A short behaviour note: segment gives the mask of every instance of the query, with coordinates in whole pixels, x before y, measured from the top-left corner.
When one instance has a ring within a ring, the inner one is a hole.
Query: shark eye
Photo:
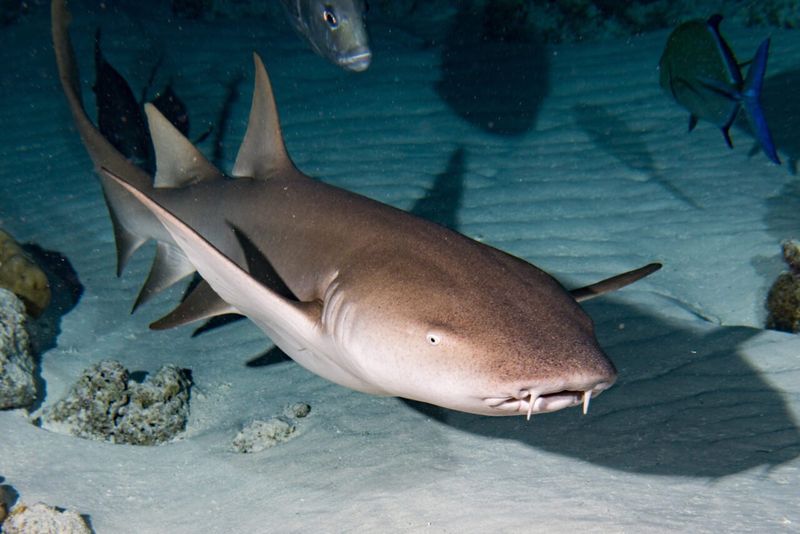
[[[323,13],[323,18],[328,25],[332,29],[336,29],[338,26],[338,20],[331,5],[327,5],[329,6],[325,6]]]
[[[438,345],[441,341],[441,336],[437,334],[433,333],[428,333],[427,336],[427,340],[430,345]]]

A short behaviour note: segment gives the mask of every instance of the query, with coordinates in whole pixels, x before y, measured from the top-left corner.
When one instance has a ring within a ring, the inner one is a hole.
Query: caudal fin
[[[53,0],[51,7],[53,41],[60,81],[71,111],[76,127],[97,171],[101,168],[107,168],[138,189],[145,190],[151,187],[151,176],[126,159],[102,134],[89,118],[83,106],[77,63],[69,35],[70,14],[64,0]],[[117,248],[117,273],[121,272],[130,256],[147,240],[148,236],[146,229],[158,224],[154,216],[138,202],[123,188],[111,181],[106,181],[102,186],[113,224]]]
[[[745,82],[742,93],[742,102],[747,119],[761,147],[770,160],[777,164],[781,164],[761,106],[760,99],[767,62],[770,41],[768,37],[761,43],[751,64]]]

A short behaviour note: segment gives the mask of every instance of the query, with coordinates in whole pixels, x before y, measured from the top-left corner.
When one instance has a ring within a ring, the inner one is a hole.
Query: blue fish
[[[723,17],[717,14],[710,17],[707,21],[695,20],[681,24],[670,35],[659,63],[660,85],[677,102],[690,112],[689,131],[695,127],[699,118],[712,123],[720,128],[728,146],[732,147],[729,130],[741,108],[762,148],[772,162],[780,164],[773,140],[764,117],[760,99],[770,43],[769,37],[760,44],[744,78],[741,71],[741,65],[736,59],[732,50],[718,30]]]

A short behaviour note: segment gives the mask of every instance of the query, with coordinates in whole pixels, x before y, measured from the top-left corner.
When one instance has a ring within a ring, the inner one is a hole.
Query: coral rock
[[[789,273],[781,273],[769,291],[767,302],[767,308],[769,312],[767,323],[767,328],[790,332],[800,332],[800,279]]]
[[[117,361],[103,361],[87,369],[65,398],[44,411],[41,421],[42,426],[50,430],[96,440],[139,445],[154,445],[168,441],[184,430],[188,418],[191,380],[189,372],[172,365],[163,366],[157,373],[140,384],[130,379],[128,371]]]
[[[292,404],[286,408],[285,412],[287,416],[291,417],[300,418],[304,418],[310,413],[311,407],[309,404],[302,402],[298,402]]]
[[[257,420],[252,422],[240,431],[233,440],[233,447],[235,451],[242,453],[248,453],[259,452],[291,439],[296,429],[295,425],[283,417],[274,417],[266,421]]]
[[[767,321],[767,328],[790,332],[800,332],[800,242],[792,240],[782,242],[783,256],[791,272],[780,273],[769,292],[766,304],[769,313]]]
[[[25,303],[27,311],[36,318],[50,304],[51,294],[48,279],[43,271],[27,256],[19,245],[5,232],[0,229],[0,287],[12,291]]]
[[[236,452],[249,453],[258,452],[272,447],[295,437],[297,428],[295,418],[299,419],[307,417],[311,409],[309,404],[302,402],[298,402],[290,405],[285,408],[282,415],[275,416],[266,421],[260,420],[253,421],[239,432],[233,440],[233,447]]]
[[[0,409],[19,408],[26,407],[32,404],[36,398],[36,385],[34,375],[34,360],[30,350],[28,333],[25,327],[26,318],[23,303],[12,293],[0,287]]]
[[[81,516],[75,512],[67,510],[62,511],[42,503],[38,503],[31,506],[19,504],[13,508],[6,521],[2,523],[2,532],[6,534],[91,534],[92,531]]]

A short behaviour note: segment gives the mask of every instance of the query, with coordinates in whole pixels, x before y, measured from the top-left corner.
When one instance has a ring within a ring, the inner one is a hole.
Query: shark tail
[[[102,135],[89,118],[83,105],[77,63],[68,30],[71,17],[64,0],[53,0],[51,7],[52,27],[52,35],[60,81],[78,132],[93,162],[96,171],[107,168],[139,190],[147,191],[152,188],[151,179],[147,173],[129,161]],[[114,229],[117,252],[117,274],[120,275],[130,256],[150,238],[146,229],[158,224],[154,216],[117,183],[107,180],[101,182],[105,199]]]
[[[773,163],[781,164],[763,112],[760,100],[766,68],[770,42],[769,37],[761,43],[749,68],[741,95],[741,99],[745,114],[755,136],[765,153]]]
[[[74,51],[69,34],[70,15],[65,0],[53,0],[51,5],[52,35],[60,80],[76,127],[98,174],[114,231],[117,256],[117,277],[121,274],[133,253],[151,238],[158,241],[157,251],[149,274],[133,306],[133,310],[163,290],[196,270],[150,210],[134,197],[126,187],[120,185],[120,180],[145,194],[152,194],[155,187],[181,187],[204,180],[221,178],[223,174],[212,165],[151,105],[147,104],[146,109],[151,135],[156,145],[156,158],[159,169],[155,178],[126,158],[97,128],[87,114],[82,101],[80,80]],[[107,178],[110,171],[117,179]],[[215,302],[207,306],[219,305]]]

